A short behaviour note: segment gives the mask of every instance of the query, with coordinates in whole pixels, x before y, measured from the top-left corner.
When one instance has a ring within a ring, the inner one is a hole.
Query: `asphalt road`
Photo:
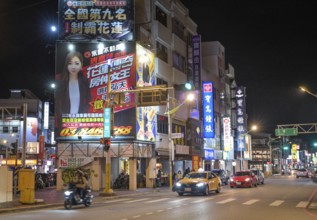
[[[62,207],[57,207],[49,209],[12,213],[7,213],[0,215],[0,220],[18,220],[22,219],[43,220],[68,219],[85,220],[89,219],[94,220],[104,219],[119,220],[145,219],[156,220],[168,219],[197,220],[203,220],[207,219],[218,220],[229,220],[233,219],[254,220],[270,219],[271,220],[304,220],[317,219],[317,200],[313,197],[317,189],[317,184],[310,179],[303,178],[297,179],[292,176],[278,176],[264,180],[266,184],[251,188],[236,188],[232,189],[228,186],[224,186],[220,194],[212,193],[208,196],[192,195],[179,196],[173,192],[166,192],[151,194],[146,194],[110,200],[101,200],[95,203],[89,208],[82,206],[75,207],[71,210],[66,210]]]

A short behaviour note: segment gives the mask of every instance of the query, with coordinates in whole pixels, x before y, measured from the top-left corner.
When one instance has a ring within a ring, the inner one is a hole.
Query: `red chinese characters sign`
[[[59,8],[60,30],[60,39],[73,39],[75,40],[84,38],[89,39],[120,40],[133,40],[134,38],[133,34],[134,26],[134,0],[60,0]]]

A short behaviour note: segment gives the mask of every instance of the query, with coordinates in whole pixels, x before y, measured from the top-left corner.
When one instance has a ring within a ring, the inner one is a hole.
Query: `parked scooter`
[[[92,203],[93,195],[91,195],[91,190],[90,188],[86,188],[84,189],[83,198],[80,198],[79,194],[75,185],[71,183],[68,190],[64,192],[65,198],[64,205],[65,209],[71,209],[73,205],[85,205],[85,207],[89,207]]]

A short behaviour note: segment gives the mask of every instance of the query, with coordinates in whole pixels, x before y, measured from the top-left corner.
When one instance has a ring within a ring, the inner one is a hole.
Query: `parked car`
[[[173,188],[173,191],[178,193],[179,197],[186,193],[194,194],[198,194],[201,193],[204,195],[208,195],[210,191],[214,191],[218,194],[221,190],[222,185],[220,177],[218,176],[214,173],[210,171],[200,171],[196,172],[192,172],[188,173],[185,177],[176,183]]]
[[[252,169],[252,171],[255,175],[257,179],[257,183],[258,185],[263,184],[264,184],[264,178],[265,180],[264,173],[260,170],[256,169]]]
[[[249,187],[251,188],[253,186],[257,187],[257,179],[254,173],[250,170],[245,170],[247,171],[237,171],[230,179],[230,186],[231,188],[236,187]]]
[[[291,169],[291,175],[296,175],[296,174],[298,170],[297,168],[293,168],[295,169]]]
[[[228,185],[229,181],[229,177],[230,179],[228,172],[222,169],[213,169],[212,172],[218,175],[220,178],[223,185]]]
[[[299,169],[298,169],[296,173],[296,178],[302,177],[309,178],[309,171],[307,169],[303,168]]]

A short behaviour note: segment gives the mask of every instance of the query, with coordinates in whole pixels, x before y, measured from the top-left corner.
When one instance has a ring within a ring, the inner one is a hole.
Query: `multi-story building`
[[[82,50],[91,72],[96,67],[92,65],[97,63],[106,68],[98,69],[103,71],[121,62],[113,62],[110,57],[105,64],[102,63],[109,54],[102,54],[96,48],[100,42],[106,43],[107,52],[116,49],[114,56],[123,56],[125,61],[133,60],[130,71],[135,71],[136,79],[146,72],[142,56],[154,57],[150,67],[151,69],[150,85],[166,85],[168,93],[167,105],[139,107],[132,108],[127,112],[118,110],[114,115],[114,128],[111,141],[111,182],[113,183],[118,175],[123,170],[131,175],[132,190],[136,186],[137,176],[146,174],[146,187],[152,187],[157,170],[161,169],[164,178],[170,179],[171,172],[179,170],[183,173],[186,169],[195,170],[201,167],[209,169],[214,168],[226,168],[231,166],[230,162],[233,160],[234,114],[232,110],[232,100],[235,87],[234,70],[231,65],[226,71],[224,47],[218,42],[209,42],[201,44],[202,51],[196,51],[193,44],[200,44],[200,37],[197,33],[197,25],[189,16],[189,10],[179,1],[159,0],[155,1],[141,0],[127,1],[130,5],[134,2],[134,39],[117,41],[113,40],[98,39],[81,40],[85,36],[81,34],[74,34],[73,39],[71,34],[81,30],[76,28],[67,33],[67,37],[61,37],[57,43],[56,77],[57,83],[69,43]],[[96,122],[102,121],[100,105],[100,98],[90,101],[91,115],[74,114],[58,114],[63,106],[57,105],[62,98],[57,91],[55,98],[55,116],[54,124],[57,125],[56,140],[57,149],[56,153],[58,173],[57,189],[63,189],[63,179],[67,179],[68,172],[67,168],[81,166],[90,171],[93,190],[98,190],[104,186],[105,164],[105,153],[102,145],[99,141],[100,136],[90,135],[83,126],[87,127],[96,125],[101,126]],[[214,85],[214,93],[213,97],[215,117],[211,120],[215,122],[214,132],[216,137],[203,139],[201,81],[212,81]],[[189,81],[193,82],[196,87],[196,98],[194,103],[185,102],[187,92],[175,89]],[[214,149],[214,158],[206,159],[204,148]],[[224,131],[223,118],[230,118],[229,137],[228,131]],[[71,28],[78,27],[74,24],[70,26],[66,15],[60,26]],[[38,117],[42,127],[45,123],[42,115],[42,110],[38,110]],[[106,89],[101,86],[97,91],[104,99]],[[118,52],[123,42],[127,49],[124,53]],[[125,84],[116,83],[115,78],[112,82],[114,89]],[[138,79],[135,88],[144,86],[145,77],[142,84]],[[59,13],[60,15],[76,9],[75,7]],[[95,121],[82,121],[90,117]],[[133,130],[128,136],[121,135]],[[98,131],[98,127],[88,131]],[[97,75],[91,73],[90,77]]]
[[[39,172],[54,171],[54,159],[49,156],[55,154],[55,148],[51,140],[51,135],[53,132],[53,126],[50,127],[52,128],[46,127],[49,119],[48,108],[45,114],[44,108],[48,107],[46,102],[45,105],[39,98],[30,91],[25,89],[21,90],[15,89],[17,90],[11,90],[11,96],[7,99],[0,99],[0,108],[1,112],[0,125],[0,136],[1,144],[2,164],[7,164],[12,167],[24,165],[27,166],[32,167]]]

